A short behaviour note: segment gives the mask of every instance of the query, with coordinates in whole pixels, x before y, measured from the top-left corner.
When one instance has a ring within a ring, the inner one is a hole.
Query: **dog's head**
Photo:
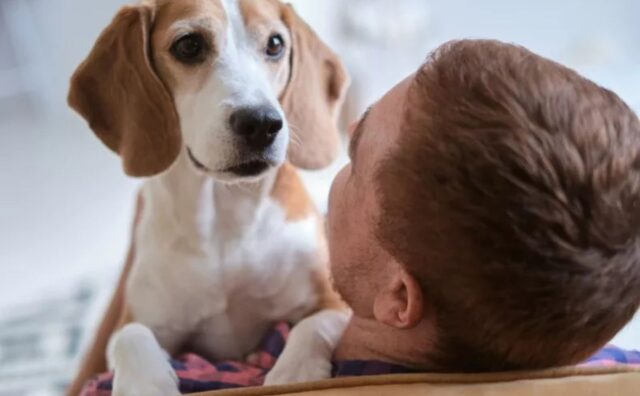
[[[100,139],[122,157],[125,171],[131,176],[152,176],[167,170],[182,152],[198,170],[222,181],[233,181],[257,177],[288,159],[296,166],[307,169],[326,167],[334,158],[340,145],[335,120],[349,81],[344,67],[336,56],[295,13],[291,7],[276,0],[154,0],[122,9],[100,36],[88,58],[82,63],[72,78],[69,104],[83,116]]]

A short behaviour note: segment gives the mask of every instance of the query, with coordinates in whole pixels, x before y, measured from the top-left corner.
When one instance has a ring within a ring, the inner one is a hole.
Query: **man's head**
[[[574,72],[519,47],[491,41],[464,41],[449,43],[437,50],[415,75],[402,82],[373,107],[357,126],[351,145],[352,162],[337,178],[332,189],[329,219],[332,269],[336,286],[358,316],[401,330],[423,327],[432,339],[423,363],[435,370],[475,371],[543,367],[575,363],[597,350],[628,322],[640,305],[640,123],[632,111],[614,94],[582,78]]]

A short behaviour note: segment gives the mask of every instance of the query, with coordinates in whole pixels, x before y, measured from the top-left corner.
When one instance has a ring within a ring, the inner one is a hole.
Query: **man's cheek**
[[[336,197],[342,189],[343,188],[346,175],[347,171],[347,167],[343,167],[338,173],[334,179],[330,191],[330,201],[332,197]]]
[[[345,169],[344,169],[338,173],[333,182],[329,193],[328,208],[328,214],[329,222],[332,223],[340,213],[341,209],[343,205],[342,198],[343,186],[345,173]]]

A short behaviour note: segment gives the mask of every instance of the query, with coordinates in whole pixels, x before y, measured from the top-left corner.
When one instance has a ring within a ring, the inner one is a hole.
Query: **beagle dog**
[[[292,346],[284,355],[297,353],[295,346],[318,344],[315,355],[287,357],[268,379],[271,384],[327,377],[333,342],[337,342],[347,318],[329,283],[322,220],[314,208],[295,168],[320,169],[330,164],[340,149],[336,120],[348,83],[348,75],[337,57],[296,14],[292,7],[273,0],[144,0],[139,4],[121,9],[72,77],[69,102],[106,146],[120,155],[127,175],[149,178],[142,185],[138,218],[134,230],[128,264],[96,340],[69,393],[76,395],[87,378],[107,368],[115,370],[114,395],[179,395],[175,375],[166,357],[188,350],[212,360],[244,359],[274,322],[305,320],[291,332]]]

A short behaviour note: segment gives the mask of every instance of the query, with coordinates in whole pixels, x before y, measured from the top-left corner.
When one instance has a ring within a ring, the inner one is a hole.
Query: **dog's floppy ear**
[[[128,175],[139,177],[156,175],[167,169],[176,159],[181,148],[181,137],[178,118],[171,95],[155,72],[150,59],[150,36],[152,10],[148,5],[122,8],[112,22],[102,33],[90,54],[73,75],[68,99],[70,106],[86,119],[94,132],[110,149],[120,154],[125,171]]]
[[[282,19],[290,30],[292,41],[290,81],[280,99],[290,124],[292,132],[296,137],[290,147],[288,155],[292,164],[304,169],[320,169],[328,166],[337,156],[340,146],[340,140],[337,125],[337,119],[349,82],[349,78],[345,68],[339,59],[318,37],[312,30],[295,12],[291,5],[282,5]]]

